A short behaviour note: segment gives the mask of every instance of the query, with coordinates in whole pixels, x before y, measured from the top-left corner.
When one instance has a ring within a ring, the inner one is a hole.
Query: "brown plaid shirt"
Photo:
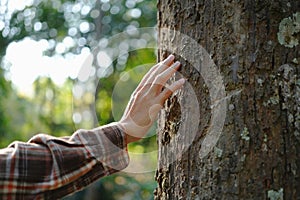
[[[124,169],[128,165],[129,160],[125,138],[125,134],[117,124],[113,123],[108,125],[96,128],[92,130],[79,130],[69,137],[59,138],[43,134],[39,134],[30,139],[27,143],[19,142],[15,142],[6,148],[0,150],[0,199],[4,200],[23,199],[57,199],[82,189],[88,185],[102,177]]]

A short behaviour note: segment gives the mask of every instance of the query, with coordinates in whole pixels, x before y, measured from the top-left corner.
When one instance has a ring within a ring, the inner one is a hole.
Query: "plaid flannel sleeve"
[[[102,177],[124,169],[129,164],[125,134],[122,130],[115,122],[108,125],[89,130],[77,130],[71,137],[59,138],[43,134],[39,134],[35,136],[26,143],[20,142],[16,142],[4,149],[0,149],[0,199],[57,199],[82,189],[88,185]]]

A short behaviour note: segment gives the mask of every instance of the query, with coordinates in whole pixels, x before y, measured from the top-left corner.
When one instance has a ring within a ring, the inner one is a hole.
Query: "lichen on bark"
[[[297,12],[293,14],[292,17],[283,18],[279,25],[279,31],[277,34],[279,43],[282,45],[284,45],[286,47],[292,48],[298,45],[299,45],[300,30],[300,12]]]
[[[179,103],[181,107],[188,102],[187,90],[178,94],[176,101],[171,99],[159,119],[158,137],[159,147],[159,161],[157,175],[158,186],[155,195],[155,199],[222,199],[226,200],[283,198],[284,200],[299,199],[300,193],[299,187],[300,183],[300,106],[300,45],[296,45],[295,38],[292,42],[285,35],[287,22],[299,22],[300,0],[267,0],[263,1],[249,0],[245,1],[217,0],[204,1],[158,0],[158,29],[165,28],[186,34],[193,38],[206,49],[223,76],[227,100],[227,111],[225,123],[220,137],[212,151],[202,158],[198,155],[207,134],[207,128],[210,124],[212,103],[202,77],[194,71],[187,61],[181,58],[179,52],[177,57],[182,63],[181,73],[187,78],[198,98],[200,113],[199,117],[200,121],[193,123],[183,131],[176,132],[178,119],[171,112],[175,113]],[[194,55],[197,50],[188,48],[172,37],[162,35],[158,38],[160,49],[158,54],[161,61],[169,52],[165,52],[162,47],[174,46],[181,51]],[[198,133],[193,142],[182,155],[182,141],[190,136],[188,131],[192,128],[198,128]],[[184,110],[179,114],[191,120],[192,109],[188,113]],[[293,24],[294,32],[293,37],[300,38],[296,32],[298,24]],[[171,164],[167,161],[179,154],[181,155]],[[167,140],[163,140],[165,132],[169,132]],[[290,20],[282,20],[290,16]],[[282,22],[279,32],[279,25]]]

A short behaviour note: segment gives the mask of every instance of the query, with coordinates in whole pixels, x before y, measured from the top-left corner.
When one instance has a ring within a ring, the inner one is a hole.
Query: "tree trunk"
[[[184,88],[166,102],[164,111],[160,114],[158,131],[159,161],[156,177],[158,184],[155,194],[155,199],[287,199],[300,199],[300,79],[299,75],[300,47],[297,40],[300,40],[300,0],[255,1],[251,0],[237,1],[227,0],[221,1],[185,0],[158,0],[159,57],[160,61],[170,53],[174,53],[182,64],[181,74],[188,80]]]

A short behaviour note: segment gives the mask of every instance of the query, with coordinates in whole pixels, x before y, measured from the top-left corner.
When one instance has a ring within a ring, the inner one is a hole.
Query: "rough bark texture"
[[[293,35],[287,36],[282,42],[280,35],[293,33],[289,32],[285,33],[280,24],[284,19],[300,26],[300,22],[296,19],[298,15],[300,20],[300,0],[261,0],[257,1],[251,0],[221,0],[158,0],[159,53],[160,60],[166,57],[170,52],[175,53],[182,64],[181,73],[186,77],[196,96],[199,109],[188,105],[193,105],[190,88],[186,88],[167,101],[164,111],[160,115],[158,132],[159,152],[159,162],[156,177],[158,187],[155,192],[155,199],[287,199],[300,199],[300,69],[300,46],[292,38],[300,38],[300,33],[296,30]],[[195,49],[184,48],[184,41],[177,37],[162,33],[163,28],[181,32],[195,39],[210,55],[223,77],[226,93],[226,100],[227,110],[225,123],[220,137],[216,145],[208,155],[203,158],[199,155],[202,143],[205,139],[212,115],[209,91],[200,73],[186,60],[181,57],[182,52],[194,53]],[[198,119],[190,119],[191,123],[180,130],[182,118],[187,118],[198,109]],[[192,139],[192,143],[186,142],[196,127],[197,133]]]

